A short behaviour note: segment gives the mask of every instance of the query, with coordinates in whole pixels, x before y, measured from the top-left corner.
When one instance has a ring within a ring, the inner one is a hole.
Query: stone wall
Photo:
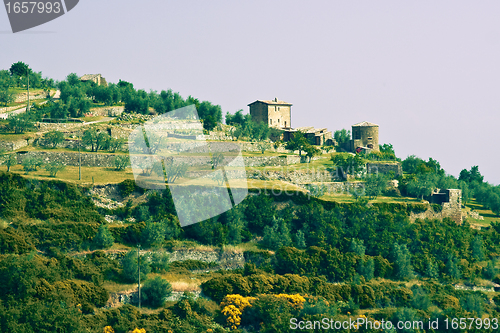
[[[30,151],[26,153],[18,153],[18,162],[21,163],[27,157],[41,158],[46,163],[52,161],[56,161],[69,166],[79,166],[79,156],[78,152],[72,152]],[[244,162],[246,167],[273,166],[283,166],[300,163],[300,159],[298,156],[290,155],[284,155],[282,156],[269,156],[243,157]],[[81,152],[82,166],[97,167],[114,167],[114,162],[115,154]],[[211,164],[211,158],[207,156],[208,157],[176,157],[176,161],[187,164],[190,166],[201,166]],[[127,167],[131,167],[129,163]]]
[[[272,170],[247,170],[247,178],[251,179],[266,180],[278,180],[286,182],[290,182],[296,184],[304,184],[316,182],[331,182],[336,180],[335,174],[325,169],[321,168],[305,168],[301,170],[287,170],[283,169],[278,171]]]
[[[90,109],[90,113],[95,116],[99,116],[112,117],[120,116],[124,111],[124,106],[113,106],[115,107],[108,106],[110,107],[106,107],[92,108]]]
[[[21,140],[11,141],[0,141],[0,150],[3,149],[7,151],[13,151],[27,146],[28,144],[26,140],[22,139]]]
[[[401,163],[397,162],[379,163],[368,162],[366,166],[367,173],[372,174],[380,173],[383,174],[388,174],[392,171],[394,173],[396,177],[402,175],[403,173]]]
[[[26,153],[18,153],[17,155],[18,163],[22,163],[23,160],[28,157],[41,158],[45,164],[52,161],[60,162],[64,165],[75,166],[79,166],[79,156],[78,152],[63,152],[65,153],[58,152],[54,152],[34,151],[30,151]],[[82,166],[93,167],[114,167],[114,159],[115,155],[111,154],[83,153],[81,153]]]
[[[72,122],[64,123],[52,123],[38,122],[34,124],[38,129],[40,131],[50,131],[55,130],[53,131],[69,132],[77,128],[85,125],[85,123]]]
[[[42,99],[46,98],[46,94],[44,92],[35,94],[34,95],[31,91],[29,96],[30,100],[30,105],[32,100]],[[28,97],[28,96],[27,92],[23,92],[18,94],[17,95],[15,101],[16,102],[23,102],[27,101]]]

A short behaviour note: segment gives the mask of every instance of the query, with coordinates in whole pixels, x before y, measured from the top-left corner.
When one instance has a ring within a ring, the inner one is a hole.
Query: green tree
[[[49,172],[50,173],[50,177],[56,177],[56,176],[59,171],[63,171],[66,167],[65,165],[58,161],[52,160],[54,161],[51,161],[47,164],[45,166],[45,170]]]
[[[9,129],[14,131],[14,133],[19,134],[26,132],[28,130],[32,129],[34,126],[34,121],[30,115],[26,113],[22,113],[17,115],[11,114],[7,117],[8,123],[8,127]]]
[[[156,308],[161,306],[165,303],[165,298],[169,297],[172,293],[172,288],[171,284],[160,276],[156,276],[153,279],[147,280],[142,288],[142,295],[144,304]]]
[[[245,122],[245,120],[242,109],[240,109],[233,115],[228,112],[226,114],[225,119],[225,123],[228,125],[236,125],[243,126]]]
[[[153,272],[158,273],[166,273],[169,269],[170,258],[167,252],[161,251],[156,251],[152,253],[151,260],[151,267]]]
[[[438,268],[434,260],[430,259],[427,260],[426,275],[427,277],[433,279],[438,279],[439,275],[438,274]]]
[[[43,161],[39,158],[29,156],[25,158],[24,158],[22,162],[21,163],[26,174],[27,174],[32,171],[37,171],[39,167],[40,167],[43,165]]]
[[[293,151],[298,150],[299,152],[299,156],[303,156],[301,154],[304,149],[308,146],[310,145],[307,139],[301,131],[297,131],[293,133],[293,135],[292,139],[288,141],[285,145],[285,148]]]
[[[304,147],[304,150],[308,159],[308,163],[310,162],[313,157],[321,154],[321,149],[309,144]]]
[[[113,160],[115,166],[115,170],[120,171],[126,170],[125,169],[129,163],[129,159],[128,155],[116,155]]]
[[[483,277],[490,280],[494,278],[498,272],[498,271],[494,262],[490,260],[491,261],[488,261],[487,265],[484,269],[483,273]]]
[[[132,283],[138,281],[138,271],[139,273],[138,266],[138,257],[137,250],[131,250],[121,259],[121,263],[123,268],[122,276],[125,281]],[[147,259],[144,255],[140,255],[140,274],[141,281],[146,280],[148,274],[150,273],[151,269],[150,265]]]
[[[242,209],[238,206],[237,206],[232,209],[226,212],[225,217],[226,215],[227,227],[227,236],[226,238],[228,243],[234,245],[238,244],[242,242],[242,232],[245,226],[243,213]]]
[[[62,102],[56,102],[58,103],[53,103],[53,104],[50,108],[50,117],[54,119],[65,119],[68,117],[69,111],[69,105],[72,105],[70,104],[66,104]]]
[[[409,280],[414,278],[415,276],[411,262],[411,256],[406,246],[407,245],[402,245],[394,244],[392,256],[393,254],[394,261],[394,273],[395,277],[399,280]]]
[[[366,248],[364,245],[364,241],[359,239],[353,238],[350,245],[349,250],[349,251],[354,253],[363,258],[365,256],[365,252]]]
[[[214,153],[213,152],[211,161],[212,165],[212,169],[215,169],[224,162],[225,158],[223,153],[219,152],[215,152],[217,153]]]
[[[0,103],[3,103],[6,108],[8,104],[14,102],[15,100],[15,92],[12,90],[11,90],[9,86],[4,86],[0,84]]]
[[[296,241],[295,243],[297,248],[301,249],[305,249],[307,246],[307,245],[304,232],[302,230],[298,230],[296,234]]]
[[[345,153],[335,153],[337,154],[332,154],[331,159],[335,168],[337,172],[337,176],[342,179],[346,180],[348,175],[357,175],[362,171],[366,164],[364,160],[358,155],[349,154]]]
[[[288,246],[292,243],[290,233],[286,221],[282,218],[277,218],[273,216],[272,226],[266,226],[264,229],[264,235],[262,241],[262,245],[265,247],[273,250],[277,250],[284,246]]]
[[[420,174],[416,177],[408,182],[407,186],[407,190],[408,194],[413,195],[411,196],[419,197],[423,200],[424,196],[430,196],[436,187],[436,183],[437,179],[436,175],[429,173],[423,173],[425,174]]]
[[[423,288],[419,286],[416,286],[412,288],[413,295],[411,303],[413,308],[425,311],[432,305],[429,297]]]
[[[394,313],[392,318],[392,322],[396,323],[399,322],[408,322],[412,323],[417,322],[422,319],[420,318],[419,318],[417,310],[409,308],[403,307],[405,308],[398,308]],[[411,327],[413,328],[401,330],[400,332],[409,333],[414,333],[421,332],[421,330]]]
[[[125,143],[123,139],[117,139],[110,137],[108,144],[108,149],[109,151],[114,153],[115,152],[118,150],[122,150],[124,143]]]
[[[9,69],[11,74],[13,77],[17,77],[26,76],[27,74],[30,70],[28,65],[21,61],[20,61],[11,65],[10,69]]]
[[[111,247],[114,243],[114,238],[109,229],[107,225],[101,225],[93,239],[93,243],[95,248],[100,249],[106,249]]]
[[[454,255],[450,254],[447,259],[446,268],[448,274],[452,279],[456,280],[460,278],[461,274],[460,275],[460,270],[457,264],[457,259]]]
[[[334,138],[336,142],[338,147],[342,149],[349,150],[349,145],[351,138],[351,134],[349,130],[343,129],[342,130],[338,130],[334,132]]]
[[[91,151],[96,152],[100,149],[105,149],[110,138],[109,134],[102,131],[97,131],[97,129],[93,127],[84,131],[82,139],[82,143],[86,146],[91,146]]]
[[[471,243],[472,254],[473,258],[479,261],[481,261],[485,259],[484,252],[484,247],[482,239],[479,235],[476,235],[472,242]]]
[[[156,248],[160,247],[163,243],[165,239],[165,235],[166,229],[165,222],[161,220],[159,221],[155,221],[151,219],[146,222],[146,226],[143,230],[141,234],[141,242],[145,247],[149,248],[151,247]]]
[[[474,183],[481,184],[483,183],[484,175],[483,177],[479,171],[479,170],[478,166],[472,166],[470,170],[470,171],[463,169],[460,173],[458,181],[462,180],[470,184]]]
[[[45,143],[53,148],[56,148],[58,144],[62,143],[64,140],[64,135],[62,132],[53,130],[44,134],[43,138]]]
[[[256,144],[258,148],[261,152],[263,154],[272,147],[271,143],[263,141],[260,142]]]
[[[370,258],[362,259],[360,260],[358,268],[358,273],[365,278],[366,281],[369,281],[374,278],[375,266],[374,260],[371,256]]]
[[[469,294],[464,297],[466,298],[462,300],[462,307],[467,311],[471,313],[476,317],[481,317],[483,313],[484,305],[484,301],[482,297],[478,294]]]
[[[404,172],[412,174],[416,174],[418,165],[425,163],[423,160],[414,155],[409,155],[406,159],[402,161],[402,168]]]
[[[7,166],[7,172],[10,172],[10,168],[13,166],[18,164],[17,162],[17,158],[15,153],[12,153],[11,155],[10,153],[6,159],[3,164]]]
[[[499,216],[500,216],[500,195],[496,193],[491,193],[487,200],[486,206],[494,213]]]
[[[387,186],[387,184],[388,180],[386,176],[380,173],[376,173],[378,174],[368,174],[366,178],[365,179],[365,194],[371,199],[373,199],[380,195],[384,191]]]

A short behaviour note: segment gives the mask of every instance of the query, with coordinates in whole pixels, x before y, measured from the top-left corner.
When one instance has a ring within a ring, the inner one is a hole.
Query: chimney
[[[278,98],[276,96],[274,101],[277,102],[278,102]]]

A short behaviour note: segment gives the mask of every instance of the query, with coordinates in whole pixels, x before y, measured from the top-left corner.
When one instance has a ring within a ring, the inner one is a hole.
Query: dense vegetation
[[[473,229],[466,223],[459,227],[453,221],[420,220],[410,224],[408,213],[422,208],[417,204],[374,204],[369,207],[363,198],[352,204],[325,202],[299,194],[288,196],[251,195],[235,208],[216,218],[181,229],[175,216],[175,210],[169,191],[151,192],[144,203],[133,207],[129,204],[112,211],[95,207],[83,188],[59,182],[33,181],[3,172],[0,178],[0,204],[3,220],[13,222],[0,228],[0,259],[1,281],[0,326],[2,331],[53,332],[56,326],[68,332],[101,331],[109,325],[117,332],[128,332],[137,327],[156,332],[179,332],[222,331],[224,327],[246,327],[248,331],[285,332],[289,330],[291,318],[318,320],[326,316],[340,320],[361,315],[369,308],[372,320],[410,318],[414,320],[485,315],[496,318],[498,309],[492,294],[453,289],[450,283],[478,284],[482,279],[500,282],[495,263],[500,250],[500,224],[481,230]],[[107,302],[108,294],[102,286],[105,281],[132,283],[138,264],[135,252],[114,259],[99,250],[83,259],[69,254],[74,250],[108,248],[115,242],[134,246],[139,243],[146,248],[158,249],[183,239],[221,247],[259,238],[262,250],[245,252],[246,268],[216,274],[202,285],[203,292],[213,300],[195,299],[187,295],[178,302],[164,306],[161,298],[155,298],[158,292],[168,294],[171,289],[165,280],[147,277],[149,273],[174,270],[207,269],[210,265],[194,262],[168,264],[168,259],[160,253],[150,260],[141,255],[141,271],[146,282],[143,306],[164,308],[152,315],[141,314],[131,305],[95,312]],[[104,213],[136,218],[136,222],[123,227],[108,228],[102,219]],[[124,182],[121,187],[123,195],[138,190],[132,182]],[[282,309],[279,315],[274,311],[278,306]],[[40,317],[26,314],[38,313]]]
[[[99,208],[93,202],[88,188],[58,181],[39,181],[8,172],[0,172],[0,332],[169,332],[289,332],[293,318],[305,322],[321,321],[325,317],[340,321],[358,318],[375,321],[398,320],[427,322],[428,318],[440,320],[440,332],[458,332],[454,328],[444,329],[444,318],[499,318],[500,297],[494,291],[472,290],[473,286],[491,287],[492,283],[500,283],[497,261],[500,254],[500,223],[474,230],[467,221],[458,226],[451,219],[410,221],[409,214],[428,210],[428,203],[369,203],[369,199],[382,195],[407,196],[427,200],[435,188],[461,188],[464,202],[474,200],[500,215],[500,188],[484,182],[477,166],[461,172],[459,178],[447,175],[436,160],[410,156],[401,162],[404,175],[362,175],[366,191],[351,204],[325,201],[296,192],[269,195],[266,191],[253,190],[241,204],[216,217],[181,229],[170,190],[146,192],[130,180],[120,183],[118,188],[124,198],[132,195],[125,205],[114,208]],[[124,81],[104,87],[81,81],[76,74],[70,74],[64,81],[55,83],[30,70],[26,64],[16,63],[7,71],[0,71],[0,103],[9,104],[13,99],[2,99],[16,89],[25,89],[24,73],[30,73],[30,85],[43,89],[59,87],[62,101],[33,106],[31,112],[9,118],[8,127],[12,132],[21,133],[30,129],[35,119],[82,117],[95,105],[124,105],[126,113],[159,114],[195,103],[206,130],[214,128],[222,119],[220,107],[169,91],[147,93]],[[228,246],[241,246],[246,265],[242,268],[218,271],[218,263],[193,260],[172,263],[166,250],[205,245],[224,255]],[[332,154],[331,163],[342,180],[359,179],[366,161],[399,161],[391,144],[384,144],[378,153],[352,155],[344,153]],[[258,141],[263,153],[281,133],[262,123],[256,123],[240,111],[225,116],[234,138]],[[137,283],[139,269],[142,283],[141,303],[150,310],[141,312],[137,298],[132,297],[130,304],[108,309],[109,285],[128,285]],[[201,277],[204,297],[197,298],[186,292],[179,301],[165,302],[174,288],[163,276]],[[122,142],[95,128],[89,128],[82,132],[82,144],[95,152],[121,150]],[[285,147],[303,153],[309,160],[320,152],[299,131]],[[38,144],[56,149],[65,139],[61,132],[46,132]],[[42,160],[25,158],[23,167],[26,174],[42,167]],[[333,135],[341,147],[346,147],[350,138],[350,131],[342,130]],[[44,166],[54,178],[63,166],[50,162]],[[386,190],[388,179],[399,179],[399,189]],[[117,155],[116,170],[123,170],[128,160]],[[491,325],[487,328],[471,328],[469,332],[497,332]],[[122,223],[107,223],[105,215],[117,217]],[[359,327],[360,332],[381,331]],[[295,331],[317,332],[313,327]],[[6,163],[12,167],[11,154]],[[407,329],[398,332],[424,331]],[[433,204],[437,213],[441,206]]]

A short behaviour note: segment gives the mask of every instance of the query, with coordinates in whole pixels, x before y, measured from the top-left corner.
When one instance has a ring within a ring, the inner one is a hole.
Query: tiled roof
[[[379,125],[365,121],[354,125],[351,126],[353,127],[378,127]]]
[[[95,79],[101,76],[101,74],[86,74],[84,75],[79,79],[84,81],[91,80]]]
[[[292,106],[292,104],[284,101],[277,100],[277,102],[275,98],[275,100],[257,100],[247,105],[249,106],[256,103],[260,102],[265,104],[274,105],[279,105]]]

